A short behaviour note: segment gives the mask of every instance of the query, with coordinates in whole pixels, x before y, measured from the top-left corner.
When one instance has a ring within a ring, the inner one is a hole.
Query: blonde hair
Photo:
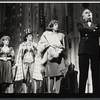
[[[9,40],[10,42],[10,37],[6,35],[2,37],[1,36],[0,42],[0,46],[3,46],[3,41],[5,40]]]

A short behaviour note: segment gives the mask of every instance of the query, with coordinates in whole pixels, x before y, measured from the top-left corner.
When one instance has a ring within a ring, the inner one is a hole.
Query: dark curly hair
[[[50,31],[54,30],[52,28],[56,22],[58,24],[60,23],[56,20],[51,20],[46,29],[46,30]]]
[[[32,35],[33,38],[33,33],[31,31],[30,33],[26,33],[23,37],[23,40],[26,41],[28,40],[25,38],[29,36],[27,35]]]

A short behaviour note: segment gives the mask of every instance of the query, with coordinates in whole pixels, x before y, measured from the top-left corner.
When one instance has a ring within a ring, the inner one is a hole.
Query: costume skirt
[[[0,83],[12,83],[13,81],[12,70],[11,61],[4,61],[0,60]]]
[[[41,72],[42,68],[41,63],[41,58],[37,58],[36,56],[35,61],[35,63],[33,73],[33,79],[37,80],[41,80],[42,82],[43,78],[43,74]]]
[[[46,77],[53,77],[63,75],[62,71],[65,70],[65,65],[63,57],[60,62],[58,61],[59,59],[58,60],[56,59],[52,61],[48,61],[46,65],[46,69],[45,74]]]

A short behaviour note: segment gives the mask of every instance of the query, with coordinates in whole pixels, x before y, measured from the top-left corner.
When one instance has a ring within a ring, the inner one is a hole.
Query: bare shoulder
[[[63,38],[64,37],[65,37],[64,33],[59,32],[58,35],[58,36]]]
[[[42,34],[45,35],[49,33],[51,33],[51,31],[46,31]]]

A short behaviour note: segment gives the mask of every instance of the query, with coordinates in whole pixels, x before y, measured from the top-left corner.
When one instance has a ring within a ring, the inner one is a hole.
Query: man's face
[[[92,16],[93,18],[92,13],[90,10],[87,9],[83,11],[85,12],[82,13],[83,19],[85,19],[85,21],[90,20],[92,21]]]

